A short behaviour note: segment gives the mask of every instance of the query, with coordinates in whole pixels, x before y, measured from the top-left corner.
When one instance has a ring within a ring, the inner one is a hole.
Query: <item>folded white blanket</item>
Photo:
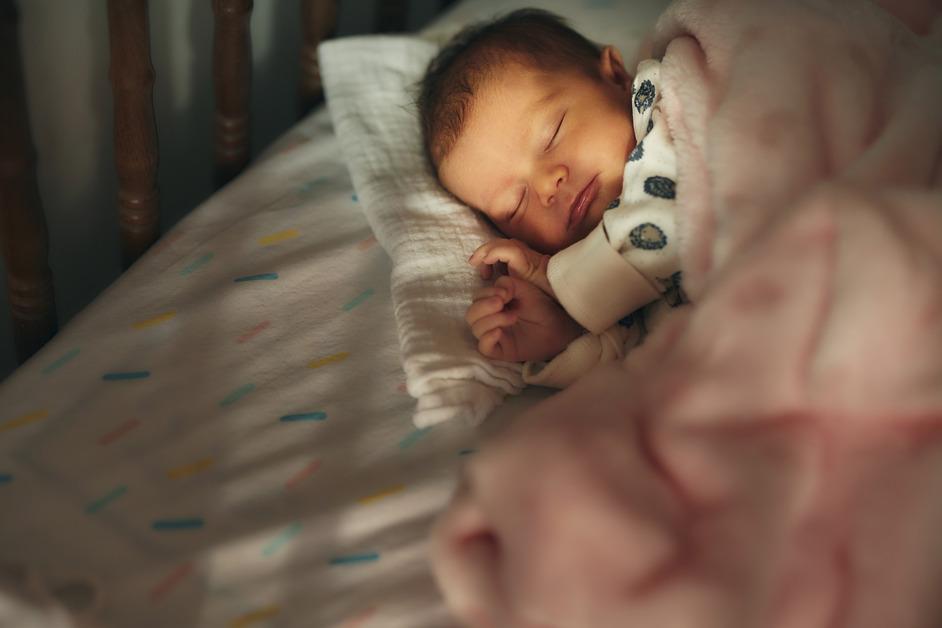
[[[477,246],[495,235],[485,222],[439,187],[425,164],[418,121],[415,112],[413,87],[438,46],[418,38],[373,36],[341,39],[324,43],[319,51],[328,106],[357,193],[377,238],[393,259],[391,288],[409,394],[419,399],[414,423],[421,428],[456,417],[477,424],[509,393],[519,392],[523,387],[520,364],[490,361],[477,352],[463,315],[480,281],[466,262]]]

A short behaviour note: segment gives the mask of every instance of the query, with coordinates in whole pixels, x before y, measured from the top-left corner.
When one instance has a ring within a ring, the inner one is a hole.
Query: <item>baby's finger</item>
[[[499,312],[486,316],[475,321],[471,326],[472,333],[475,337],[480,339],[484,334],[496,328],[505,327],[510,326],[517,322],[518,313],[502,310]]]
[[[509,298],[509,294],[507,286],[499,278],[495,283],[480,288],[475,291],[472,297],[474,301],[494,296],[498,296],[502,298],[505,303]]]
[[[496,359],[503,359],[503,351],[500,342],[504,332],[502,328],[496,328],[486,333],[479,339],[478,348],[479,352],[489,358]]]
[[[485,280],[490,280],[494,273],[493,267],[487,264],[483,264],[478,267],[480,277]]]
[[[466,313],[465,319],[469,326],[473,326],[478,320],[501,311],[504,307],[504,302],[500,295],[494,295],[483,298],[476,299],[468,309]]]

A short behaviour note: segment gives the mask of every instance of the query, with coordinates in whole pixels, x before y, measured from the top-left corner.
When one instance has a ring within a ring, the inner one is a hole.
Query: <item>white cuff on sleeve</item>
[[[566,349],[547,363],[541,362],[524,362],[523,379],[526,383],[561,389],[567,387],[597,364],[608,362],[623,358],[625,354],[625,344],[631,334],[631,330],[616,324],[600,335],[584,334],[571,342]]]
[[[588,236],[551,257],[546,274],[557,299],[571,317],[592,333],[599,334],[636,309],[660,297],[658,290],[633,266],[611,247],[604,230],[604,224],[600,223]]]

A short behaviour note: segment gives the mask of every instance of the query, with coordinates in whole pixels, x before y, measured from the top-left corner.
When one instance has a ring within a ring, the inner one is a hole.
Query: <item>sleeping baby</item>
[[[508,239],[495,239],[478,248],[469,260],[489,280],[501,264],[510,272],[477,293],[465,316],[482,354],[495,359],[524,362],[524,379],[529,383],[564,388],[595,364],[622,358],[670,308],[686,302],[681,289],[674,196],[676,173],[672,143],[658,107],[659,61],[641,61],[634,77],[629,75],[616,48],[598,47],[549,12],[527,8],[462,31],[433,59],[424,78],[419,106],[427,152],[442,185],[459,199],[483,213]]]

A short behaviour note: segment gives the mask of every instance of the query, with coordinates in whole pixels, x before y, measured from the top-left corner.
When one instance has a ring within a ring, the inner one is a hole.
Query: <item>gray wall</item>
[[[54,276],[60,326],[68,321],[121,273],[114,200],[115,178],[113,164],[111,102],[106,5],[104,0],[20,0],[20,33],[31,128],[38,155],[38,179],[51,240],[50,262]],[[210,0],[155,0],[150,3],[151,47],[156,74],[155,101],[160,150],[159,188],[164,232],[211,193],[211,138],[212,94],[211,77],[212,13]],[[253,46],[253,149],[256,154],[290,125],[294,118],[298,46],[300,41],[299,0],[255,0],[251,26]],[[342,1],[338,24],[340,36],[370,31],[373,18],[373,0]],[[16,365],[4,274],[0,274],[0,380],[12,372]],[[417,28],[434,13],[437,0],[410,1],[410,28]]]

